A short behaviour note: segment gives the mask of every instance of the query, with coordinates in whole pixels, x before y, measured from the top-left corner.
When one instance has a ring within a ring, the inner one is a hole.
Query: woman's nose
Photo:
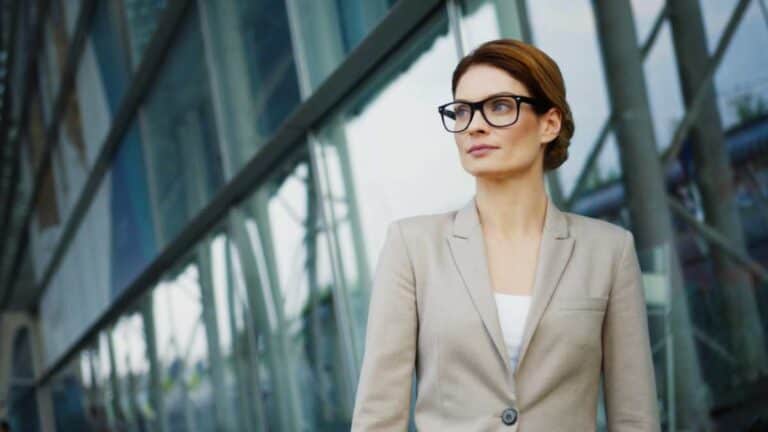
[[[483,116],[480,110],[475,111],[470,123],[467,128],[466,132],[469,133],[482,130],[487,131],[490,126],[488,124]]]

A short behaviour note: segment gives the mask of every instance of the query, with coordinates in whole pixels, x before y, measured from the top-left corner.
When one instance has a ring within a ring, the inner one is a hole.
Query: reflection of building
[[[0,416],[8,414],[20,430],[224,430],[229,431],[348,430],[364,345],[368,290],[387,224],[398,217],[456,209],[471,196],[473,182],[463,171],[433,107],[450,99],[450,76],[458,56],[483,41],[500,37],[532,38],[561,64],[577,125],[569,162],[547,179],[550,193],[568,209],[632,227],[642,257],[652,256],[667,242],[680,252],[669,261],[669,281],[688,295],[672,309],[674,361],[655,355],[665,430],[694,427],[709,416],[726,430],[738,429],[767,405],[756,392],[765,382],[768,318],[766,226],[768,186],[765,164],[766,118],[759,102],[748,108],[725,105],[714,89],[763,79],[750,71],[768,70],[766,60],[752,54],[768,36],[756,2],[738,2],[736,9],[690,0],[671,0],[664,9],[621,1],[378,0],[366,1],[273,1],[35,0],[3,2],[3,48],[8,54],[0,128],[0,346]],[[707,72],[710,43],[727,45],[728,58],[716,58],[715,87],[690,70]],[[658,349],[667,339],[652,322],[651,334]],[[611,111],[643,113],[630,122]],[[767,96],[757,86],[747,92],[758,101]],[[646,273],[658,270],[643,258]]]

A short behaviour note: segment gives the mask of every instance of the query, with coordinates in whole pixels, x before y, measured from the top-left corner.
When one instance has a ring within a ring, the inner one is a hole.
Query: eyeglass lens
[[[483,113],[487,121],[493,126],[501,127],[510,125],[516,121],[517,117],[517,101],[511,97],[500,96],[486,101],[482,106]],[[459,131],[467,128],[472,118],[472,108],[468,103],[458,102],[446,106],[443,112],[443,121],[446,128],[451,131]]]

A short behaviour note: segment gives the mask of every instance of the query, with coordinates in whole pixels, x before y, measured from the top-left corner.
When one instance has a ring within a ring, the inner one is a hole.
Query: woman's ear
[[[541,116],[540,127],[541,144],[545,145],[555,139],[559,135],[562,124],[562,115],[558,109],[553,107]]]

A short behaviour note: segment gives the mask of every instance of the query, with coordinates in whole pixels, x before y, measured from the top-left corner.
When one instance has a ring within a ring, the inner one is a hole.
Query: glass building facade
[[[3,0],[0,122],[0,418],[7,417],[15,431],[348,431],[362,358],[371,281],[388,223],[401,217],[456,210],[474,194],[474,179],[462,169],[452,137],[442,129],[436,106],[451,100],[451,74],[458,60],[482,42],[503,37],[527,40],[549,53],[562,69],[576,126],[566,163],[546,178],[548,192],[562,209],[610,221],[633,231],[642,267],[663,430],[744,430],[768,419],[768,150],[768,57],[759,55],[768,44],[768,11],[765,0],[225,0]],[[606,430],[605,406],[598,407],[599,430]]]

